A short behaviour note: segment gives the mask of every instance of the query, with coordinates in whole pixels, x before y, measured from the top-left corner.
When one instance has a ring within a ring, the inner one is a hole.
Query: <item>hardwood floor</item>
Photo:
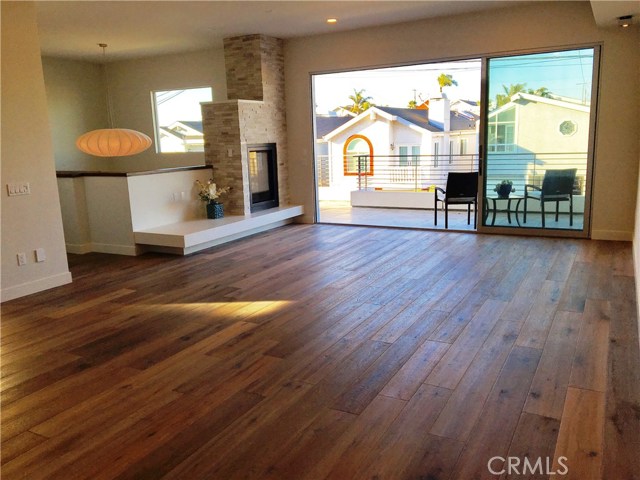
[[[133,258],[96,254],[69,257],[74,284],[2,304],[2,479],[53,479],[412,479],[449,480],[549,478],[630,480],[640,478],[640,364],[631,245],[626,243],[512,237],[322,225],[288,226],[184,258],[151,254]],[[511,473],[499,458],[488,464],[493,457],[513,457]]]

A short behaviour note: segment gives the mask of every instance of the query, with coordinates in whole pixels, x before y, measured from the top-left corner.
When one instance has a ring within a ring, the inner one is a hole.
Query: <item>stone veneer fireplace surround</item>
[[[282,40],[262,35],[250,35],[224,39],[228,101],[203,103],[202,107],[205,147],[205,162],[213,167],[213,177],[218,185],[232,187],[225,200],[225,212],[231,215],[250,215],[251,209],[249,146],[255,144],[276,144],[277,199],[281,205],[289,204],[286,140],[286,127],[284,93],[284,61]]]

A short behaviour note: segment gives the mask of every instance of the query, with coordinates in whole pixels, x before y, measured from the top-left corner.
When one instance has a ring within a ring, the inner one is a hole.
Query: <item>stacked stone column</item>
[[[230,186],[232,190],[225,199],[225,211],[232,215],[246,215],[250,213],[249,175],[247,146],[252,144],[275,143],[277,147],[279,199],[281,205],[289,203],[286,140],[286,124],[284,94],[284,61],[282,40],[262,35],[250,35],[224,39],[228,101],[207,103],[202,106],[205,143],[205,159],[207,164],[212,166],[214,179],[219,186]]]

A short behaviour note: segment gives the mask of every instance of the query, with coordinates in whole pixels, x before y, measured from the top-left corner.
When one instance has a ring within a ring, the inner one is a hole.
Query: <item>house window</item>
[[[562,135],[566,136],[570,136],[574,134],[577,130],[577,124],[571,120],[567,120],[562,122],[559,126],[559,131]]]
[[[419,165],[420,147],[419,145],[413,145],[409,146],[399,146],[399,166],[414,166]]]
[[[467,151],[467,139],[460,139],[459,155],[466,155]]]
[[[515,152],[515,108],[511,108],[493,115],[490,115],[488,123],[488,152]]]
[[[438,167],[439,163],[439,144],[437,141],[434,145],[433,154],[434,154],[433,161],[433,167],[436,168]]]
[[[155,119],[156,146],[158,153],[193,152],[204,152],[204,139],[200,102],[212,101],[212,90],[210,86],[204,88],[193,88],[177,90],[157,91],[152,92],[152,103]]]
[[[360,173],[366,175],[373,175],[373,147],[371,141],[366,137],[362,135],[353,135],[345,142],[343,151],[344,157],[344,175],[349,176],[355,176]]]
[[[452,164],[453,162],[454,148],[454,142],[451,140],[450,139],[449,146],[449,164]]]

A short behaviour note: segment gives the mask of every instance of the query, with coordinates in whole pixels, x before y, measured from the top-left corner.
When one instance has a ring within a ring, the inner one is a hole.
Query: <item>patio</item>
[[[323,223],[408,228],[444,230],[444,212],[438,212],[438,226],[434,225],[434,210],[418,209],[367,207],[352,207],[349,201],[320,200],[319,205],[319,222]],[[558,228],[579,230],[583,229],[583,214],[574,214],[573,227],[569,227],[569,219],[567,215],[561,215],[557,224],[553,215],[547,214],[547,228]],[[467,216],[466,211],[449,211],[449,230],[458,231],[473,231],[473,219],[471,225],[467,225]],[[527,220],[526,228],[541,228],[541,219],[539,213],[529,213]],[[497,212],[495,226],[510,226],[505,212]],[[513,214],[512,216],[512,226],[518,227]],[[491,222],[491,216],[487,222]]]

